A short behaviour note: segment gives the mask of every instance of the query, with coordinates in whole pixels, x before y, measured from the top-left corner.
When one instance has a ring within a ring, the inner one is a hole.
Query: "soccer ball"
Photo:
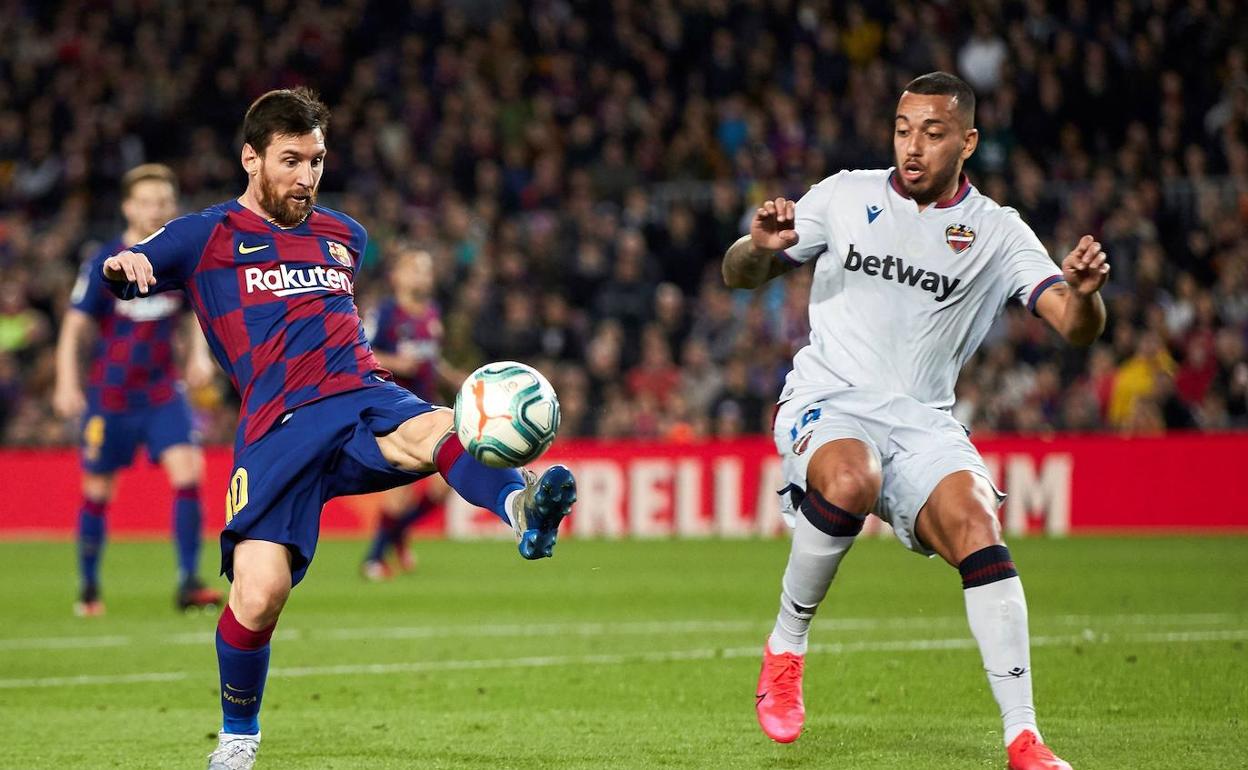
[[[518,362],[504,361],[487,364],[474,371],[464,382],[456,398],[454,408],[454,429],[463,446],[478,461],[492,467],[516,467],[532,462],[547,450],[556,436],[560,419],[559,404],[554,390],[546,378],[533,368]]]

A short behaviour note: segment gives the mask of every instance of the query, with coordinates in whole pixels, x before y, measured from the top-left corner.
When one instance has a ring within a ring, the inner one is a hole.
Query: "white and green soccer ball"
[[[454,428],[463,446],[477,460],[490,467],[516,467],[530,463],[546,451],[554,441],[559,426],[560,414],[556,393],[545,377],[532,367],[512,360],[487,364],[474,371],[461,386],[454,405]]]

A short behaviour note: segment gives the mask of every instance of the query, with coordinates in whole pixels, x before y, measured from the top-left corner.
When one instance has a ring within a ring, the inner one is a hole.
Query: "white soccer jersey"
[[[890,170],[841,171],[814,186],[797,202],[795,227],[800,241],[784,255],[798,264],[818,258],[810,297],[810,343],[797,353],[780,401],[844,384],[906,395],[937,409],[951,409],[957,376],[1010,298],[1019,298],[1032,310],[1042,291],[1063,278],[1039,239],[1013,208],[1003,207],[978,192],[964,177],[956,195],[947,203],[930,205],[923,211],[895,185]]]

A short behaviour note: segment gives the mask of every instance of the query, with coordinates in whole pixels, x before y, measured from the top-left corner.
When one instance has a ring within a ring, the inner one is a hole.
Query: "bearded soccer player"
[[[968,181],[961,168],[977,147],[973,91],[957,77],[937,72],[914,79],[899,98],[894,127],[895,168],[839,172],[817,184],[795,204],[780,197],[756,210],[749,233],[728,249],[722,268],[728,286],[753,289],[801,264],[817,259],[810,301],[811,343],[799,351],[782,392],[774,432],[787,485],[781,492],[783,512],[795,529],[776,624],[766,643],[756,697],[757,717],[764,732],[779,743],[796,740],[804,723],[802,676],[810,622],[869,511],[889,522],[901,543],[920,554],[940,556],[960,572],[969,624],[1002,715],[1009,766],[1013,770],[1070,770],[1042,741],[1033,706],[1027,611],[1022,584],[1001,534],[996,511],[1002,498],[963,426],[950,415],[958,373],[1010,299],[1022,302],[1074,345],[1087,346],[1104,330],[1105,310],[1099,292],[1110,270],[1100,244],[1085,235],[1058,267],[1017,212],[985,198]]]
[[[267,92],[251,105],[244,119],[241,161],[249,183],[240,197],[170,222],[150,238],[104,261],[103,273],[113,291],[123,299],[176,289],[185,290],[213,353],[240,393],[242,403],[227,502],[227,522],[220,538],[223,572],[232,581],[227,605],[219,621],[216,638],[223,722],[217,749],[209,756],[209,770],[238,770],[253,767],[260,740],[259,714],[270,658],[270,638],[292,587],[300,582],[314,557],[322,505],[332,497],[379,491],[409,484],[436,471],[468,502],[489,509],[514,530],[520,555],[528,560],[551,556],[559,525],[575,500],[575,482],[565,466],[552,466],[539,478],[527,470],[487,468],[468,455],[452,431],[452,411],[426,403],[392,382],[369,348],[353,297],[355,273],[367,242],[364,228],[344,214],[314,204],[325,157],[329,110],[309,89]]]
[[[442,328],[439,309],[434,298],[435,278],[432,256],[425,250],[402,244],[395,254],[387,277],[394,296],[381,302],[374,312],[367,314],[365,326],[369,333],[369,342],[379,362],[394,375],[395,382],[418,396],[433,398],[442,382],[457,384],[464,376],[453,370],[441,357]],[[397,487],[382,493],[382,510],[375,533],[361,566],[361,574],[371,581],[387,580],[393,572],[385,559],[387,549],[393,549],[399,569],[406,572],[415,568],[415,559],[407,545],[407,529],[444,501],[449,488],[439,477],[433,476],[418,485],[418,498],[409,487]]]
[[[138,446],[143,443],[151,460],[162,465],[174,490],[173,525],[177,567],[175,605],[182,609],[220,605],[221,593],[204,585],[197,575],[201,538],[200,484],[204,461],[192,428],[192,416],[174,360],[174,338],[179,322],[189,318],[181,297],[169,294],[130,303],[121,302],[106,291],[98,262],[147,237],[177,213],[176,177],[171,169],[159,164],[144,164],[129,171],[122,180],[122,212],[127,224],[119,239],[105,245],[98,255],[84,264],[62,324],[57,349],[53,406],[61,417],[81,420],[83,478],[78,527],[79,598],[73,608],[80,617],[104,614],[99,569],[105,538],[106,510],[114,495],[116,472],[131,465]],[[186,331],[186,380],[193,386],[205,385],[214,374],[205,339],[196,327]],[[78,352],[93,332],[97,333],[86,387],[82,383]]]

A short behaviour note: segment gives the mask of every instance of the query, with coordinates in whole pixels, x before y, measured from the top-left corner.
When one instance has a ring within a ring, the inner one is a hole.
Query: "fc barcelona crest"
[[[347,248],[341,243],[331,241],[327,241],[328,251],[331,257],[344,266],[350,268],[352,265],[352,258]]]
[[[968,226],[960,224],[955,224],[947,227],[945,232],[946,240],[951,249],[956,253],[961,253],[971,246],[975,238],[975,232]]]

